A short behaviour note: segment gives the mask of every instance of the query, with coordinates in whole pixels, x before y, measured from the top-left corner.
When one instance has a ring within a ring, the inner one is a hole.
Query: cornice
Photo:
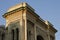
[[[21,7],[19,8],[18,8],[14,10],[8,12],[3,15],[2,15],[5,19],[5,17],[14,13],[25,9],[25,7]]]
[[[47,25],[48,29],[53,30],[56,34],[57,31],[54,27],[49,21],[45,21],[46,25]]]
[[[10,8],[3,16],[4,18],[9,15],[14,13],[15,12],[22,10],[28,7],[30,10],[34,11],[34,10],[31,6],[24,2],[22,3],[21,3]]]
[[[51,31],[52,29],[56,34],[57,30],[52,26],[50,26]]]

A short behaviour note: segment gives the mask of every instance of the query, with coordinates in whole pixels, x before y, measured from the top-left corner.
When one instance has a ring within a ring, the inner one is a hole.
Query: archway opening
[[[42,36],[38,35],[37,38],[37,40],[44,40]]]

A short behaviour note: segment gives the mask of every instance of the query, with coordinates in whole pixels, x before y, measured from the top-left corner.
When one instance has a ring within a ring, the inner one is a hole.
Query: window
[[[37,38],[37,40],[44,40],[42,36],[38,35]]]
[[[12,40],[14,40],[14,30],[12,30]]]
[[[19,40],[19,31],[17,27],[16,32],[16,36],[17,40]]]

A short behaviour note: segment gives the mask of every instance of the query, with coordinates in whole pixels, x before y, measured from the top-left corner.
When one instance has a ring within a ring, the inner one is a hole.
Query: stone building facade
[[[55,40],[55,34],[57,31],[49,21],[46,21],[42,19],[39,15],[35,13],[35,11],[31,6],[26,3],[20,3],[22,4],[18,4],[10,8],[9,9],[3,16],[6,20],[5,33],[5,39],[1,39],[4,40]],[[0,36],[0,38],[1,38],[1,37]]]

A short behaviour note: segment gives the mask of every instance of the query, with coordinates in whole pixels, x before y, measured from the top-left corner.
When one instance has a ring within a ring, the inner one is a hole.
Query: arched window
[[[12,40],[14,40],[14,30],[12,30]]]
[[[37,40],[44,40],[42,36],[38,35],[37,38]]]
[[[17,40],[19,40],[19,31],[17,27],[16,29],[16,36]]]

